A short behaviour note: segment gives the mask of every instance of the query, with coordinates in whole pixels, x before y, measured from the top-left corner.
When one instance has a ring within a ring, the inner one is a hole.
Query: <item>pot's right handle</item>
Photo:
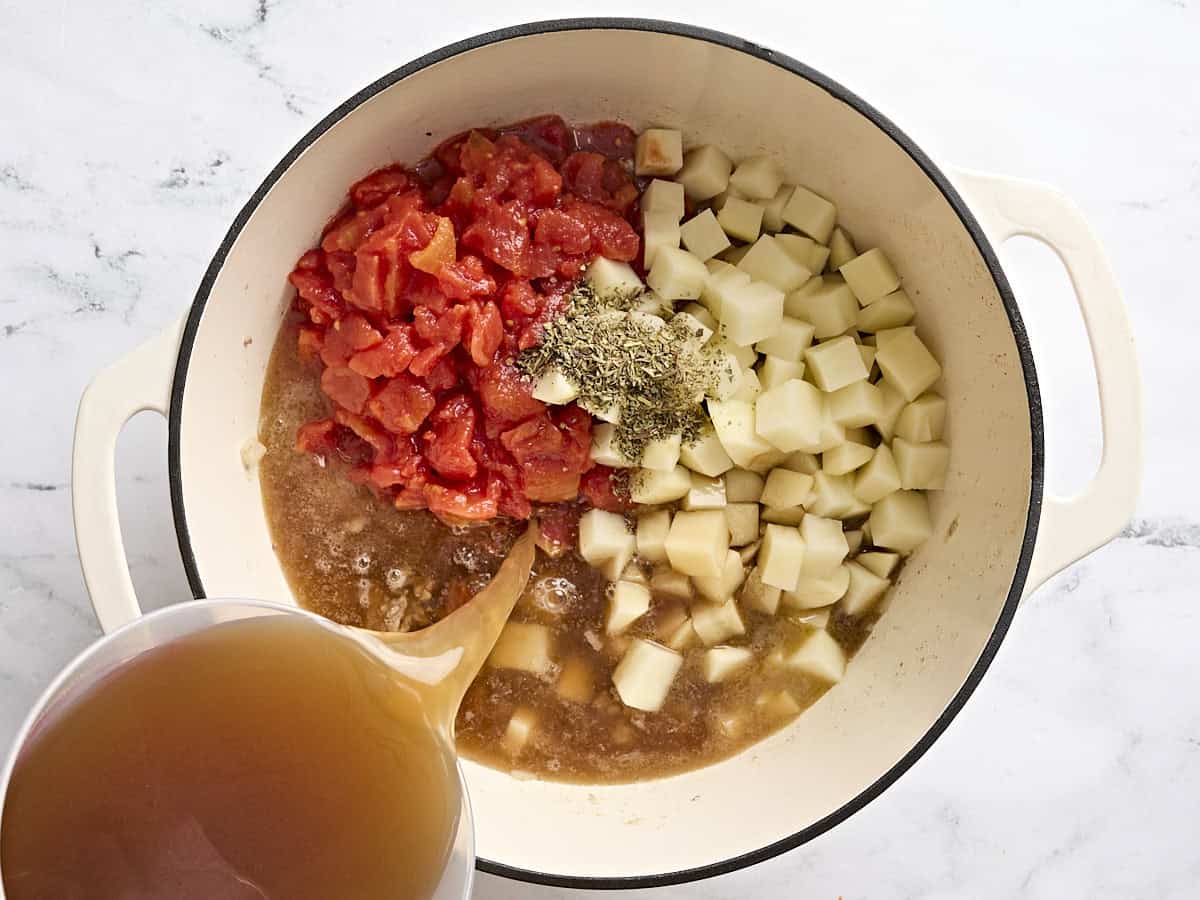
[[[1102,460],[1092,482],[1074,498],[1045,497],[1033,557],[1026,584],[1026,596],[1054,574],[1115,537],[1133,515],[1142,475],[1142,410],[1140,378],[1132,334],[1115,278],[1098,240],[1073,202],[1053,188],[1032,181],[960,170],[952,179],[965,195],[990,238],[999,243],[1020,234],[1038,239],[1056,252],[1068,273],[1085,323],[1098,383],[1103,440]]]
[[[115,481],[115,450],[118,437],[125,424],[138,412],[149,410],[168,415],[172,382],[182,326],[182,320],[100,372],[83,392],[78,411],[74,436],[71,486],[73,515],[79,558],[87,588],[102,631],[108,633],[142,615],[132,582],[120,528]]]

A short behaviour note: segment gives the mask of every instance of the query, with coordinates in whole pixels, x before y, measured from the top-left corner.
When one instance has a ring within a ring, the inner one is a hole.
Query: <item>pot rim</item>
[[[483,33],[434,50],[379,78],[337,106],[298,141],[263,180],[236,217],[216,251],[198,287],[183,330],[170,395],[168,422],[168,472],[173,518],[182,561],[194,598],[206,597],[189,536],[181,476],[181,432],[182,400],[196,334],[213,286],[231,248],[263,198],[308,147],[366,101],[400,81],[431,66],[470,51],[512,39],[568,31],[621,30],[651,32],[711,43],[756,57],[808,81],[867,118],[908,155],[942,193],[979,250],[999,294],[1012,329],[1025,383],[1030,413],[1031,447],[1031,481],[1028,513],[1019,556],[1008,594],[997,622],[977,662],[946,708],[914,746],[875,782],[820,821],[764,847],[703,866],[655,875],[620,877],[566,876],[520,868],[478,857],[476,867],[483,872],[525,882],[565,888],[593,890],[623,890],[674,885],[734,872],[801,846],[836,826],[880,795],[924,755],[962,709],[988,669],[1011,624],[1026,580],[1037,535],[1044,488],[1044,437],[1040,394],[1030,343],[1013,292],[988,239],[964,200],[933,161],[887,117],[835,80],[786,55],[720,31],[665,20],[613,17],[583,17],[530,22]]]

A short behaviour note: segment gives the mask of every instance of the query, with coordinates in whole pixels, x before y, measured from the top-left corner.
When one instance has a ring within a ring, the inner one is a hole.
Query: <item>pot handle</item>
[[[102,631],[108,633],[142,615],[135,593],[120,529],[115,478],[115,450],[118,437],[125,424],[140,411],[152,410],[166,417],[183,320],[173,325],[99,373],[83,392],[77,414],[72,455],[72,507],[78,553],[83,576]]]
[[[1026,596],[1053,575],[1115,537],[1133,516],[1142,476],[1142,404],[1140,378],[1132,333],[1113,273],[1100,244],[1075,204],[1058,190],[1032,181],[961,170],[954,175],[954,183],[962,190],[990,238],[997,244],[1017,235],[1033,237],[1054,250],[1067,270],[1084,320],[1097,377],[1103,439],[1102,459],[1093,480],[1075,498],[1044,496],[1038,534],[1025,589]]]

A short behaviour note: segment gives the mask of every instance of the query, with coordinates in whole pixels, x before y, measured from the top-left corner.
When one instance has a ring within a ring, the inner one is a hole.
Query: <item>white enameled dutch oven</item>
[[[294,602],[271,546],[257,482],[243,467],[240,451],[256,434],[264,369],[292,292],[285,277],[358,176],[392,161],[416,161],[444,138],[471,126],[504,123],[551,111],[580,124],[605,119],[682,128],[687,143],[715,142],[735,157],[771,153],[796,180],[833,199],[858,246],[880,246],[903,272],[927,342],[944,364],[951,466],[945,490],[934,498],[935,532],[904,569],[888,610],[838,686],[785,730],[727,761],[679,776],[629,785],[594,787],[521,780],[466,762],[481,869],[542,883],[597,888],[666,884],[726,872],[801,845],[865,806],[927,750],[970,696],[994,656],[1021,598],[1048,577],[1116,535],[1133,511],[1140,475],[1140,389],[1133,344],[1116,286],[1101,249],[1073,205],[1052,189],[1018,180],[943,170],[881,114],[832,80],[787,57],[730,36],[674,24],[616,19],[550,22],[511,28],[450,46],[410,63],[355,95],[315,127],[272,171],[237,218],[209,267],[186,319],[100,374],[83,398],[76,433],[73,498],[80,557],[97,614],[106,632],[139,616],[119,533],[113,474],[114,444],[124,422],[139,410],[154,409],[169,417],[169,465],[175,524],[194,595]],[[1058,252],[1074,284],[1090,338],[1101,398],[1104,450],[1099,472],[1083,494],[1067,501],[1043,496],[1043,414],[1030,346],[994,245],[1018,233],[1041,239]]]

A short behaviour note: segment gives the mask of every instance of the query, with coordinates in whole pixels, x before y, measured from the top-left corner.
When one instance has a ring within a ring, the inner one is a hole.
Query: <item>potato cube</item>
[[[580,517],[579,534],[580,555],[591,565],[597,568],[603,563],[631,551],[636,545],[634,535],[630,533],[622,516],[616,513],[591,508]]]
[[[657,255],[659,248],[664,247],[679,248],[681,231],[679,222],[672,213],[653,212],[643,211],[643,252],[644,266],[649,270]]]
[[[764,156],[756,156],[745,159],[737,165],[730,179],[730,185],[746,197],[759,200],[768,200],[774,197],[781,187],[783,178],[782,172],[776,161]]]
[[[491,667],[521,670],[540,675],[547,674],[552,668],[551,652],[552,636],[547,626],[531,623],[521,623],[509,621],[504,627],[488,658],[488,663]]]
[[[757,434],[755,427],[755,404],[735,400],[725,401],[708,400],[707,408],[718,438],[725,451],[734,463],[747,468],[759,457],[773,449],[769,443]]]
[[[822,454],[822,469],[832,475],[845,475],[863,466],[874,457],[874,447],[848,441]]]
[[[828,577],[817,577],[802,575],[798,578],[795,588],[790,591],[784,591],[781,597],[781,604],[790,609],[810,609],[826,607],[838,601],[848,591],[849,579],[849,569],[844,565],[839,567]]]
[[[829,399],[829,395],[825,395],[823,400],[821,417],[817,443],[801,449],[815,454],[823,453],[839,446],[846,440],[845,428],[834,421],[832,417],[832,409]]]
[[[682,445],[680,451],[680,462],[689,469],[703,475],[714,477],[723,473],[732,468],[734,464],[722,445],[715,431],[706,429],[697,439],[690,443]],[[690,491],[690,478],[687,486]]]
[[[898,436],[892,442],[892,450],[900,477],[902,490],[940,490],[944,488],[949,460],[949,447],[941,441],[918,443],[912,443]]]
[[[716,213],[720,212],[724,207],[729,199],[747,199],[742,193],[737,190],[730,184],[727,188],[710,201],[710,208]]]
[[[942,440],[946,413],[946,401],[935,393],[925,393],[904,407],[895,423],[894,432],[896,436],[913,443],[923,443]]]
[[[900,415],[907,402],[904,397],[888,380],[881,380],[877,386],[880,390],[881,408],[879,417],[873,424],[884,440],[891,440],[894,434],[894,429]]]
[[[656,571],[651,578],[650,585],[653,592],[685,600],[690,600],[694,593],[690,579],[685,574],[677,572],[669,568],[663,568]]]
[[[818,457],[805,451],[796,451],[789,454],[780,466],[793,471],[811,475],[815,475],[821,469]]]
[[[794,316],[812,324],[814,337],[824,339],[841,335],[854,326],[860,313],[857,301],[844,282],[827,277],[811,290],[808,285],[788,295],[784,302],[786,315]]]
[[[932,534],[932,526],[926,496],[920,492],[900,490],[886,496],[874,504],[869,521],[873,544],[903,554],[911,553]]]
[[[766,475],[771,470],[781,465],[789,455],[785,452],[772,447],[771,449],[754,459],[746,468],[758,474]]]
[[[863,360],[864,367],[872,374],[875,356],[877,351],[875,346],[862,343],[858,343],[858,350]]]
[[[644,286],[638,275],[628,263],[610,260],[604,257],[597,257],[588,265],[585,275],[587,281],[598,295],[602,296],[617,293],[636,293],[642,291]]]
[[[760,235],[763,212],[763,207],[753,202],[734,197],[730,197],[720,210],[716,220],[727,236],[748,243],[756,240]]]
[[[786,667],[803,673],[809,676],[832,684],[839,682],[845,673],[846,659],[844,651],[834,638],[826,630],[816,630],[810,634],[796,647],[785,654],[784,663]]]
[[[784,507],[776,507],[764,506],[761,510],[760,517],[763,522],[772,524],[788,526],[798,526],[805,516],[805,510],[802,506]]]
[[[537,718],[536,713],[528,707],[520,706],[514,712],[509,721],[501,742],[503,747],[512,758],[519,755],[532,736],[536,726]]]
[[[884,253],[878,248],[873,248],[845,263],[838,270],[845,279],[861,305],[865,307],[898,289],[901,280]]]
[[[885,443],[876,447],[872,457],[856,474],[854,482],[854,493],[863,502],[873,504],[901,488],[901,480],[899,471],[891,450]]]
[[[840,227],[834,227],[830,239],[830,256],[828,262],[829,268],[835,271],[855,257],[857,252],[849,235]]]
[[[752,283],[750,276],[733,265],[720,259],[709,259],[705,265],[709,272],[709,277],[701,293],[699,300],[715,317],[720,318],[723,298],[732,292],[736,295],[735,289]],[[715,263],[725,267],[717,269],[713,268]]]
[[[741,368],[751,368],[758,362],[758,355],[752,345],[742,346],[735,344],[725,336],[722,328],[707,346],[713,353],[727,353],[735,358]]]
[[[673,175],[680,170],[683,164],[682,136],[680,131],[672,129],[655,129],[644,130],[637,138],[635,146],[635,172],[639,175]]]
[[[848,428],[858,428],[872,424],[878,420],[882,411],[883,400],[881,391],[877,386],[865,380],[858,380],[829,394],[829,406],[831,416],[836,423]]]
[[[657,439],[647,442],[644,448],[640,463],[643,468],[659,471],[672,471],[678,463],[681,446],[681,434],[674,434],[667,437]]]
[[[793,317],[783,316],[779,327],[775,334],[756,343],[755,348],[758,352],[791,362],[798,362],[803,359],[805,350],[811,345],[814,332],[813,326],[807,322]]]
[[[852,561],[846,565],[849,572],[849,582],[847,591],[840,602],[841,611],[848,615],[857,616],[871,608],[882,598],[890,584],[888,580],[875,574],[856,562]]]
[[[722,477],[709,477],[694,472],[690,474],[691,486],[688,492],[682,499],[681,507],[687,511],[707,509],[722,509],[726,506],[725,483]]]
[[[685,203],[683,186],[673,181],[655,178],[650,183],[641,195],[641,208],[644,213],[649,212],[667,214],[672,215],[677,223],[685,216]]]
[[[941,374],[941,366],[915,333],[904,333],[880,345],[875,359],[886,380],[897,388],[906,401],[911,402],[937,381]]]
[[[825,392],[833,392],[858,380],[866,379],[868,374],[853,338],[842,336],[816,345],[806,351],[807,370],[818,387]]]
[[[718,646],[711,648],[704,653],[702,660],[702,670],[704,678],[710,683],[716,683],[724,681],[746,668],[752,663],[754,655],[751,650],[741,647]]]
[[[742,469],[732,469],[726,473],[726,494],[728,503],[757,503],[761,496],[765,478],[759,474]]]
[[[846,519],[867,514],[870,510],[870,505],[859,499],[854,492],[854,475],[833,475],[823,470],[814,475],[814,487],[806,506],[810,513],[827,518]]]
[[[785,226],[782,216],[783,210],[791,196],[794,189],[792,185],[782,184],[771,199],[764,202],[763,231],[770,233],[776,233],[782,231]]]
[[[682,339],[681,350],[685,353],[696,353],[706,344],[715,331],[710,328],[700,319],[685,311],[680,311],[673,316],[670,325],[672,333]]]
[[[738,360],[737,356],[724,350],[717,350],[710,345],[705,347],[698,361],[706,378],[706,385],[704,391],[706,397],[720,401],[735,399],[735,395],[741,391],[748,371]]]
[[[567,701],[583,704],[590,703],[595,694],[595,679],[593,671],[588,662],[582,657],[574,656],[566,660],[562,667],[556,687],[557,695]]]
[[[701,260],[708,260],[730,247],[731,243],[717,218],[710,209],[705,209],[695,215],[680,227],[681,239],[687,250]]]
[[[756,566],[748,573],[739,596],[740,604],[748,609],[764,613],[768,615],[775,615],[778,609],[781,593],[781,588],[764,584],[759,570]]]
[[[548,404],[559,405],[570,403],[578,397],[578,387],[564,375],[562,371],[556,367],[550,367],[539,376],[535,383],[532,393],[534,398]]]
[[[755,562],[759,548],[761,544],[761,540],[756,540],[751,543],[738,548],[738,552],[744,565],[750,565]]]
[[[805,369],[805,365],[803,361],[794,362],[767,355],[760,364],[757,371],[760,383],[764,390],[770,390],[791,379],[802,379]]]
[[[768,473],[760,502],[769,507],[785,508],[803,505],[812,489],[813,483],[813,476],[783,468],[775,468]]]
[[[618,447],[616,443],[616,426],[610,423],[597,424],[593,429],[592,442],[590,453],[591,457],[596,463],[616,468],[629,468],[636,465],[635,461],[626,456]]]
[[[705,338],[701,345],[709,340],[719,327],[718,321],[708,309],[700,303],[693,301],[683,305],[677,314],[673,315],[672,319],[680,315],[687,315],[690,319],[685,321],[693,320],[705,329]]]
[[[749,347],[759,341],[774,335],[779,329],[783,316],[783,293],[770,284],[760,281],[747,284],[733,285],[721,293],[720,319],[724,336],[738,346]]]
[[[722,603],[733,596],[744,580],[745,572],[740,556],[736,550],[730,549],[727,553],[723,564],[721,574],[717,576],[693,577],[693,584],[700,595],[715,603]]]
[[[819,391],[807,382],[795,378],[763,392],[755,403],[755,425],[758,435],[780,450],[787,452],[803,449],[817,442],[819,438],[823,412],[823,400]]]
[[[800,532],[805,544],[805,552],[800,575],[809,577],[826,578],[834,574],[844,561],[849,551],[848,545],[841,521],[809,514],[804,517],[800,525]]]
[[[857,319],[857,326],[860,331],[872,333],[907,325],[915,316],[915,308],[905,291],[897,290],[876,301],[869,306],[859,311]]]
[[[877,576],[885,579],[890,578],[899,563],[900,558],[899,554],[883,551],[872,551],[859,554],[855,561]]]
[[[666,300],[698,299],[709,274],[702,260],[677,247],[661,247],[655,256],[654,263],[647,276],[647,282],[654,291]]]
[[[782,233],[775,236],[780,246],[788,252],[811,272],[817,273],[823,270],[828,259],[829,249],[806,236],[788,233]]]
[[[733,163],[721,150],[712,145],[704,145],[689,151],[684,157],[682,167],[674,179],[684,186],[685,193],[694,200],[701,201],[708,200],[725,190],[728,185]]]
[[[737,266],[748,253],[753,245],[747,244],[745,245],[735,246],[728,249],[719,254],[719,258]]]
[[[743,371],[740,381],[735,391],[731,394],[726,399],[749,403],[753,403],[763,391],[761,383],[756,372],[752,368]]]
[[[666,510],[656,510],[639,515],[636,532],[636,552],[642,559],[652,562],[661,562],[666,560],[665,541],[670,528],[671,514]]]
[[[691,488],[690,474],[687,469],[678,465],[669,470],[640,469],[630,478],[630,497],[635,503],[655,505],[681,499]]]
[[[744,634],[745,629],[736,605],[732,598],[720,603],[699,604],[693,607],[691,624],[701,641],[711,647],[729,638]]]
[[[801,707],[789,691],[782,689],[777,691],[765,692],[755,699],[755,707],[759,714],[769,720],[778,720],[789,719],[801,713]]]
[[[802,186],[797,186],[782,211],[782,219],[788,224],[822,244],[827,244],[836,220],[836,208],[834,204]]]
[[[850,555],[857,554],[863,543],[863,532],[859,529],[844,532],[845,533]]]
[[[830,607],[814,609],[796,609],[788,611],[785,617],[788,621],[799,626],[804,626],[815,629],[827,629],[830,613]],[[782,663],[783,655],[780,651],[779,662]]]
[[[699,639],[694,629],[691,618],[687,618],[673,630],[666,642],[667,646],[672,650],[683,651],[698,643]]]
[[[742,502],[740,503],[728,503],[725,508],[725,514],[730,533],[730,540],[731,546],[740,547],[753,543],[757,540],[759,531],[759,504],[755,502]]]
[[[794,588],[799,577],[805,553],[805,546],[799,530],[794,527],[771,524],[766,527],[759,555],[759,574],[764,584],[786,590]]]
[[[605,627],[606,633],[610,635],[621,634],[635,621],[649,611],[651,599],[650,591],[643,585],[618,580],[613,586],[610,595]]]
[[[785,293],[795,290],[805,283],[811,276],[811,272],[778,244],[776,238],[771,235],[762,235],[752,244],[750,249],[737,264],[738,268],[749,275],[756,281],[765,281]]]
[[[681,511],[675,515],[665,543],[666,552],[671,565],[676,570],[690,576],[720,576],[729,546],[729,533],[723,512],[718,510]]]
[[[620,554],[601,564],[598,568],[607,580],[614,583],[623,579],[632,568],[636,568],[632,562],[636,553],[636,537],[631,535],[632,540],[627,546],[623,548]]]
[[[916,331],[915,326],[909,325],[886,329],[881,329],[875,333],[877,348],[881,349],[889,342],[898,337],[905,335],[915,335]]]
[[[628,650],[614,670],[612,678],[619,697],[626,706],[651,712],[658,711],[664,703],[673,682],[683,662],[683,657],[677,652],[654,642],[636,638],[631,642]]]

